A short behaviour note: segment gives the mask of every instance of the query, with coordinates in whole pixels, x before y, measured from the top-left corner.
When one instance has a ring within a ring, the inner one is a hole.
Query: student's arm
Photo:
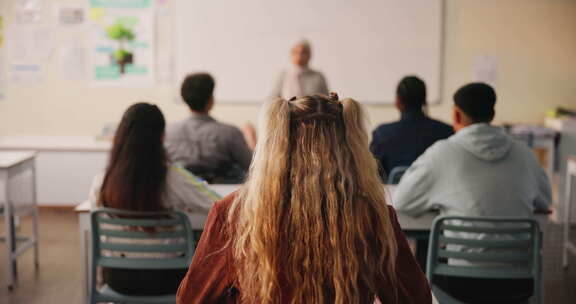
[[[195,213],[200,213],[207,214],[212,207],[215,201],[221,199],[221,196],[211,189],[209,187],[205,182],[180,166],[173,165],[169,167],[166,186],[167,204],[171,207],[190,214]]]
[[[421,304],[432,303],[431,289],[425,276],[419,265],[415,259],[411,251],[405,236],[398,222],[396,214],[393,208],[389,207],[390,220],[394,229],[397,246],[396,273],[389,276],[395,275],[397,283],[396,287],[397,291],[398,299],[396,300],[392,298],[394,294],[389,287],[384,284],[379,288],[378,298],[383,303],[392,303]]]
[[[229,242],[230,238],[229,230],[226,226],[227,222],[227,204],[226,199],[215,204],[214,208],[209,213],[204,229],[188,271],[185,277],[180,284],[177,293],[177,304],[224,303],[227,292],[233,287],[233,280],[232,253]]]
[[[246,142],[249,147],[252,151],[254,150],[257,142],[257,136],[256,131],[254,127],[251,123],[247,123],[240,129],[243,134]]]
[[[228,146],[229,152],[234,162],[239,165],[245,170],[248,170],[252,159],[252,151],[247,144],[241,131],[236,128],[232,128],[229,135]]]
[[[436,144],[431,147],[413,163],[403,176],[394,193],[393,204],[396,210],[403,213],[414,216],[422,215],[432,209],[433,207],[430,201],[432,190],[434,183],[433,173],[434,167],[434,155],[438,149],[438,145]]]

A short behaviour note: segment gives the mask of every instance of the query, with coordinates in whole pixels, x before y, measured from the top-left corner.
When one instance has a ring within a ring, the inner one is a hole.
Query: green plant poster
[[[91,29],[90,70],[92,83],[98,85],[107,85],[133,87],[139,87],[152,86],[154,78],[154,1],[150,0],[89,0],[90,6],[89,17]]]

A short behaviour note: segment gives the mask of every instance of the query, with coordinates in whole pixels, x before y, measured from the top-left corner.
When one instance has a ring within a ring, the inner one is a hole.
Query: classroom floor
[[[42,209],[40,213],[40,269],[38,273],[34,272],[31,252],[26,253],[19,261],[19,285],[13,292],[9,292],[6,287],[5,252],[5,245],[0,243],[0,303],[7,304],[42,304],[81,303],[81,284],[78,227],[78,221],[75,213],[70,210],[62,210]],[[551,224],[544,228],[545,237],[544,246],[544,272],[545,304],[554,304],[573,303],[576,298],[576,257],[570,258],[571,266],[567,271],[563,271],[561,265],[561,227],[555,224]],[[27,233],[30,229],[30,222],[24,219],[20,232]],[[5,232],[0,228],[1,234]],[[0,221],[2,228],[4,223]]]

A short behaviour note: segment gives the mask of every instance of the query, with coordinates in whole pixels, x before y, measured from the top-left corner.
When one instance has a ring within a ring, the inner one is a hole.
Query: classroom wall
[[[497,109],[497,122],[520,122],[541,123],[547,109],[559,106],[576,108],[576,1],[556,0],[445,0],[445,22],[442,103],[430,107],[431,115],[446,121],[450,120],[451,96],[459,86],[474,79],[474,63],[477,57],[483,55],[493,56],[498,62],[496,86],[499,98]],[[143,100],[151,101],[160,105],[170,122],[187,116],[187,107],[174,101],[176,87],[165,85],[144,89],[115,89],[114,94],[108,94],[105,88],[91,88],[85,79],[70,81],[51,76],[43,87],[23,86],[10,86],[5,100],[0,101],[0,135],[96,135],[104,124],[118,120],[126,107],[133,102]],[[235,105],[217,104],[212,115],[220,120],[239,125],[257,120],[259,105]],[[367,106],[372,125],[396,119],[398,114],[394,106]],[[58,42],[77,38],[82,36],[70,30],[58,36]],[[43,3],[85,3],[78,0],[47,0]],[[0,2],[0,10],[6,14],[13,0]],[[50,63],[47,67],[51,75],[57,75],[57,65]],[[53,13],[52,8],[45,13],[48,18]]]

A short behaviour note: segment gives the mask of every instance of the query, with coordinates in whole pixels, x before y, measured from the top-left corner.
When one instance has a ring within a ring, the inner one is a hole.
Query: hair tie
[[[339,97],[337,93],[335,92],[330,92],[329,94],[329,98],[331,101],[335,101],[337,102],[339,101]]]
[[[310,121],[314,120],[319,121],[338,121],[338,116],[332,114],[318,113],[315,113],[300,117],[293,119],[294,122],[306,121]]]

